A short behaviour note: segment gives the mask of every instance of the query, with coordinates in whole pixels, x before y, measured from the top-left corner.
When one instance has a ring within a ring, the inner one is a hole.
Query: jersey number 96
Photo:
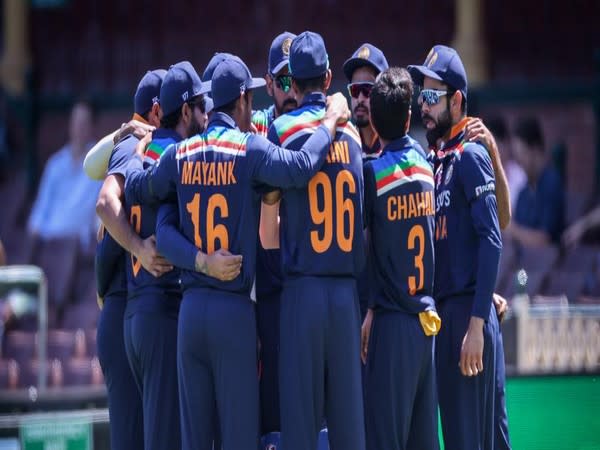
[[[308,186],[309,201],[311,218],[315,226],[320,226],[321,230],[310,230],[310,237],[312,248],[317,253],[324,253],[330,248],[333,242],[335,227],[335,240],[339,248],[344,252],[351,252],[354,233],[354,223],[355,211],[352,199],[344,197],[345,192],[356,194],[356,184],[352,173],[347,170],[342,170],[337,174],[334,185],[327,174],[319,171],[311,180]],[[335,199],[335,212],[333,211],[334,197]],[[346,215],[348,226],[346,230]]]

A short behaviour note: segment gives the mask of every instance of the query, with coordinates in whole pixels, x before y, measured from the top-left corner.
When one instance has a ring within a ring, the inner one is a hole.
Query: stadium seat
[[[10,390],[17,389],[19,385],[19,366],[17,362],[13,359],[5,360],[0,358],[0,389],[8,389]]]
[[[88,297],[89,298],[80,298],[78,302],[65,305],[61,324],[62,328],[73,330],[76,330],[80,328],[87,329],[92,329],[96,328],[97,323],[100,311],[94,297],[93,299]]]
[[[31,360],[21,365],[21,374],[19,384],[20,388],[27,388],[31,386],[37,386],[40,367],[40,360]],[[62,363],[57,359],[47,360],[47,387],[51,388],[54,387],[61,387],[63,384],[63,372]]]
[[[92,356],[88,354],[89,348],[87,339],[87,335],[85,331],[80,328],[75,333],[75,347],[74,358],[82,358],[86,356]]]
[[[11,331],[5,335],[3,358],[8,359],[15,359],[20,365],[36,357],[36,337],[35,333],[20,331]]]
[[[597,261],[600,256],[600,248],[592,246],[579,246],[566,251],[560,262],[559,267],[561,270],[573,272],[581,272],[588,273],[597,263]]]
[[[92,385],[92,376],[93,370],[91,358],[71,358],[66,364],[64,368],[64,386],[75,386]]]
[[[56,329],[48,330],[48,338],[47,357],[52,359],[56,358],[62,361],[66,361],[75,355],[75,333],[68,330]]]
[[[85,335],[87,354],[88,356],[92,357],[97,355],[97,330],[98,329],[94,328],[85,330]]]

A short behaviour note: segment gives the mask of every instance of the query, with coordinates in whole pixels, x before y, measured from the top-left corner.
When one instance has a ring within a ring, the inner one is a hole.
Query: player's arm
[[[491,133],[479,118],[473,118],[467,124],[465,132],[466,139],[470,142],[480,141],[485,146],[490,156],[496,182],[496,196],[498,208],[499,227],[503,230],[508,226],[511,220],[511,214],[510,191],[509,186],[495,139]]]
[[[347,122],[349,115],[347,101],[340,92],[328,98],[327,109],[321,124],[299,151],[289,151],[274,144],[259,136],[250,136],[251,146],[254,151],[249,152],[248,156],[252,158],[254,180],[270,185],[284,188],[299,187],[305,186],[323,164],[332,141],[335,136],[337,124]]]
[[[600,226],[600,205],[584,216],[575,221],[562,235],[562,241],[564,245],[571,247],[576,246],[580,241],[586,232]]]
[[[478,237],[478,263],[476,277],[475,295],[468,329],[463,340],[460,363],[462,374],[468,376],[476,375],[483,370],[483,326],[490,313],[502,245],[498,221],[493,172],[489,156],[483,147],[477,144],[468,144],[462,154],[457,171],[466,197],[469,202],[472,221]]]
[[[103,224],[114,239],[126,250],[138,258],[144,268],[155,276],[159,276],[173,268],[170,264],[156,253],[153,236],[143,240],[135,233],[128,220],[123,206],[125,174],[133,150],[124,145],[116,148],[109,163],[109,174],[103,184],[99,194],[96,206],[96,211]]]
[[[260,243],[265,250],[275,249],[279,249],[280,245],[279,234],[279,202],[272,204],[270,204],[263,199],[261,206],[259,233]]]
[[[238,276],[241,270],[242,256],[232,254],[224,249],[220,249],[208,255],[201,251],[182,234],[179,229],[179,216],[177,203],[164,203],[158,208],[156,227],[156,236],[157,250],[170,261],[177,266],[190,271],[196,271],[223,281],[229,281]]]

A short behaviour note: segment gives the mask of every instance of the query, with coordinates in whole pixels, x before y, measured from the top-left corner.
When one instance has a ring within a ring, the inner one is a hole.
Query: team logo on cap
[[[159,102],[159,98],[160,97],[156,96],[152,98],[152,103],[154,104]]]
[[[425,63],[424,65],[429,68],[437,61],[438,57],[438,53],[432,48],[429,53],[425,61]]]
[[[184,102],[187,101],[189,95],[187,91],[185,92],[181,95],[182,99]]]
[[[358,58],[364,59],[368,59],[370,55],[370,50],[367,46],[363,46],[358,53]]]
[[[290,49],[292,41],[292,39],[288,37],[288,38],[285,39],[282,44],[281,49],[284,56],[289,56]]]

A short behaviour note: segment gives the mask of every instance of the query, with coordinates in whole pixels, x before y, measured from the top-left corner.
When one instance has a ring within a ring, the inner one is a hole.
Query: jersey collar
[[[157,139],[172,138],[178,141],[182,140],[182,137],[173,129],[172,129],[159,128],[154,131],[152,136],[154,141],[154,139]]]
[[[312,93],[305,95],[303,99],[301,107],[302,106],[304,106],[308,104],[319,104],[326,105],[326,96],[324,93],[320,92],[312,92]]]
[[[208,127],[217,126],[223,126],[227,128],[234,128],[232,129],[238,128],[236,123],[232,117],[225,113],[221,112],[213,112],[209,121]]]
[[[383,153],[398,151],[405,149],[409,147],[412,147],[412,143],[410,138],[408,134],[405,134],[404,136],[396,139],[388,143],[384,148],[382,152]]]

